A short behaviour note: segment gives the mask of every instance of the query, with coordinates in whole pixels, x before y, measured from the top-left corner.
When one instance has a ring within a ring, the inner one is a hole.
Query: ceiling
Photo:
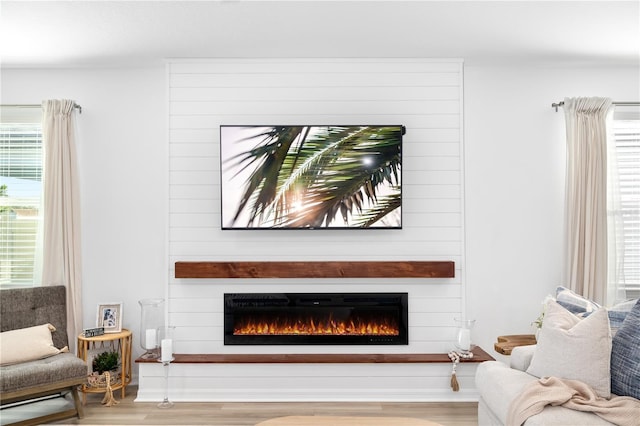
[[[640,1],[431,1],[425,0],[403,1],[266,1],[222,0],[200,1],[21,1],[1,0],[0,5],[0,58],[3,67],[87,67],[142,66],[163,63],[164,58],[253,58],[370,57],[409,58],[413,57],[462,58],[468,63],[529,63],[591,65],[640,66]]]

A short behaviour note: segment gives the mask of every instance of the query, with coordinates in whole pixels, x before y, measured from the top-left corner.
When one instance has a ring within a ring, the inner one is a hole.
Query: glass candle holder
[[[141,307],[141,317],[139,338],[141,347],[146,351],[141,358],[150,359],[156,359],[160,357],[161,327],[164,325],[164,299],[160,298],[141,299],[139,303]]]
[[[173,353],[173,343],[175,327],[171,326],[161,327],[160,332],[160,359],[157,361],[162,362],[164,371],[165,387],[164,400],[158,404],[158,408],[162,408],[164,409],[173,407],[174,403],[169,400],[169,365],[174,360]]]
[[[472,330],[475,324],[475,320],[465,320],[457,318],[454,319],[456,326],[455,347],[464,354],[470,352],[473,347],[471,333],[472,335]]]

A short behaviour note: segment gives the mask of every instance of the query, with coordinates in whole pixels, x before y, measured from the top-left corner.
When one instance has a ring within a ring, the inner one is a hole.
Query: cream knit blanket
[[[555,377],[545,377],[526,385],[520,395],[511,402],[507,416],[507,426],[521,426],[529,417],[541,412],[546,405],[561,406],[578,411],[591,412],[610,422],[620,426],[637,426],[640,421],[640,401],[632,397],[614,396],[609,400],[598,396],[591,387],[584,383],[576,380],[568,380]]]

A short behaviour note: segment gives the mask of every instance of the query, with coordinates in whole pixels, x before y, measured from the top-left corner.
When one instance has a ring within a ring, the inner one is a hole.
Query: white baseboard
[[[169,400],[173,402],[478,402],[479,396],[476,389],[464,390],[454,392],[449,389],[434,389],[420,392],[412,389],[377,389],[373,390],[353,389],[325,389],[321,391],[314,389],[296,389],[292,390],[282,389],[268,391],[264,390],[257,390],[189,389],[170,389]],[[164,397],[164,389],[139,389],[135,402],[161,402]]]

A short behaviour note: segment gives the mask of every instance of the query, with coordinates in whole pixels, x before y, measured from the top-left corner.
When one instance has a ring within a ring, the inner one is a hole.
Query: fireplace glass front
[[[320,345],[324,344],[339,345],[408,345],[408,326],[407,293],[234,293],[224,295],[224,345]]]

